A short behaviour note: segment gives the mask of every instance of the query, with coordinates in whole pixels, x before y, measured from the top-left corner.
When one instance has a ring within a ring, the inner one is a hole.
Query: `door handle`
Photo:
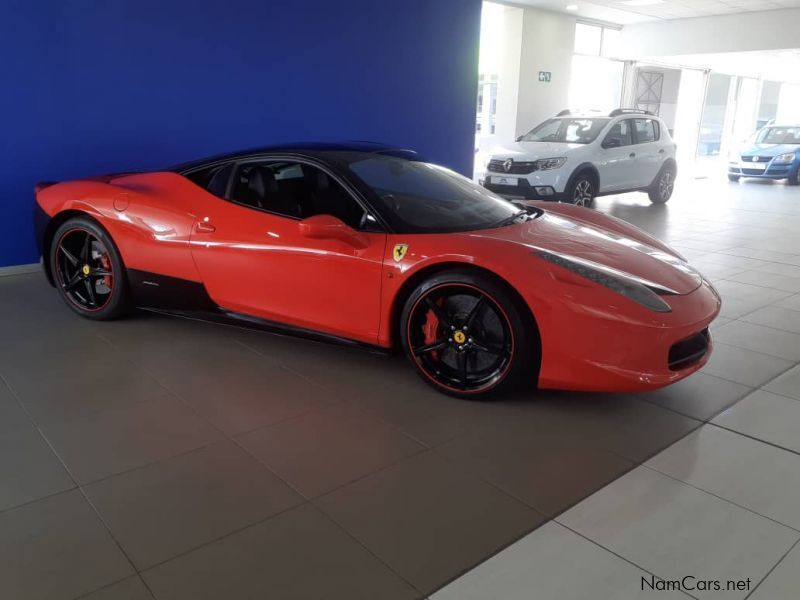
[[[631,152],[629,155],[630,158],[635,158],[636,154],[635,152]]]
[[[199,233],[212,233],[216,231],[216,228],[210,224],[208,217],[206,217],[202,220],[197,222],[195,229]]]
[[[660,154],[664,154],[665,152],[665,151],[663,148],[659,150],[658,153]]]

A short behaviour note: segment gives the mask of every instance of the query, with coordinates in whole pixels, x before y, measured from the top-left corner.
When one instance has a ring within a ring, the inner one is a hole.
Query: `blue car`
[[[728,177],[730,181],[737,181],[742,177],[748,177],[772,179],[786,179],[790,185],[800,185],[800,125],[792,126],[782,126],[770,125],[759,130],[748,142],[738,154],[729,156]]]

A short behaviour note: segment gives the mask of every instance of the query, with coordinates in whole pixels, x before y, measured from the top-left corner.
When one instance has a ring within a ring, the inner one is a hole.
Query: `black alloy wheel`
[[[112,319],[123,313],[127,289],[126,280],[118,253],[107,234],[89,219],[78,218],[68,221],[61,226],[55,235],[51,250],[50,261],[54,282],[68,306],[80,315],[95,319]]]
[[[523,333],[524,326],[516,306],[506,296],[503,290],[491,282],[470,276],[449,278],[445,275],[415,291],[406,304],[402,321],[404,346],[408,355],[424,380],[441,391],[459,397],[475,397],[493,390],[515,379],[512,375],[522,363],[528,370],[531,381],[535,380],[536,367],[532,361],[526,361],[528,344]]]
[[[578,206],[589,207],[592,205],[597,194],[596,184],[593,177],[587,173],[581,173],[576,177],[568,188],[568,198],[571,203]]]

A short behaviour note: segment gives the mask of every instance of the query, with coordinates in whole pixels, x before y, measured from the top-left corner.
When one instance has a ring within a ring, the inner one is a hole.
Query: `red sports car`
[[[472,397],[522,382],[545,388],[620,392],[653,389],[686,377],[706,363],[712,347],[707,327],[720,311],[720,299],[714,288],[673,249],[624,221],[573,205],[541,202],[519,207],[445,168],[425,162],[412,152],[369,144],[309,144],[277,147],[211,158],[159,172],[111,175],[36,187],[36,224],[46,275],[72,310],[89,319],[113,319],[136,307],[253,327],[282,330],[387,349],[402,346],[423,379],[439,390],[461,397]]]

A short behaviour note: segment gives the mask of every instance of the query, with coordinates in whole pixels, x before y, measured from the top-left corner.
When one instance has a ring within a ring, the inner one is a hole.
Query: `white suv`
[[[676,146],[662,120],[650,112],[632,109],[616,109],[607,116],[578,115],[563,111],[519,138],[514,146],[493,153],[488,163],[482,184],[488,189],[505,196],[528,199],[559,200],[585,206],[591,204],[596,196],[634,191],[646,191],[652,203],[666,203],[672,195],[677,168],[675,157]]]

